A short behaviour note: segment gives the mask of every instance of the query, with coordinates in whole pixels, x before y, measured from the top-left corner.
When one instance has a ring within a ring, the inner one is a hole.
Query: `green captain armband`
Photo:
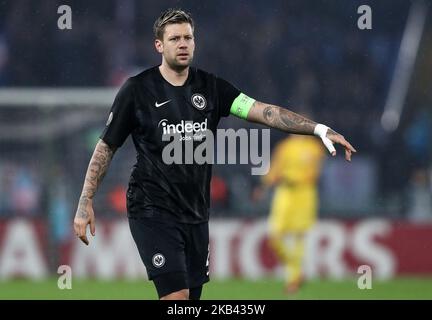
[[[246,119],[249,112],[253,104],[256,100],[247,96],[246,94],[240,93],[240,94],[233,102],[230,109],[230,114],[232,114],[239,117],[239,118]]]

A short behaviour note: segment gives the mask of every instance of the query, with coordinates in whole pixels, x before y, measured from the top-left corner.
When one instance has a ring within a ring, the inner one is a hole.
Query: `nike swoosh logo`
[[[172,100],[169,100],[165,101],[161,103],[155,102],[155,107],[158,108],[170,102]]]

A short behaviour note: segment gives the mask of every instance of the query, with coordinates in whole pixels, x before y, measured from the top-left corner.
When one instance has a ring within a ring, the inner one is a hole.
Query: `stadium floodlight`
[[[399,125],[400,119],[414,66],[420,42],[423,32],[428,8],[424,1],[420,0],[413,3],[410,10],[401,43],[394,72],[387,99],[381,119],[381,124],[384,130],[391,132],[395,131]]]

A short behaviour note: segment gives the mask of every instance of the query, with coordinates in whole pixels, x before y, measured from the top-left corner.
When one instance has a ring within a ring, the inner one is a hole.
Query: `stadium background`
[[[95,199],[97,235],[86,248],[73,236],[72,223],[86,168],[98,136],[103,128],[113,96],[125,78],[161,61],[153,48],[152,24],[160,12],[169,7],[181,7],[191,12],[196,22],[196,46],[195,65],[225,78],[256,99],[288,107],[297,112],[308,110],[314,119],[336,129],[348,138],[359,152],[349,165],[340,157],[326,161],[320,185],[321,203],[319,224],[310,235],[306,258],[306,276],[312,280],[296,298],[432,298],[431,102],[432,30],[431,9],[421,5],[412,20],[417,22],[427,13],[423,29],[406,33],[410,11],[419,1],[230,1],[61,1],[17,1],[0,1],[0,298],[155,298],[129,233],[125,215],[125,189],[135,157],[131,140],[116,155]],[[281,269],[266,242],[266,221],[271,193],[263,201],[255,202],[252,195],[259,178],[251,175],[249,165],[215,165],[212,184],[211,259],[212,283],[208,285],[206,298],[282,298]],[[396,71],[400,54],[407,49],[414,52],[412,73],[403,69],[409,80],[399,125],[394,131],[387,131],[381,120],[393,80],[404,75]],[[62,264],[71,265],[75,288],[62,291],[57,288],[57,267]],[[364,291],[357,288],[357,267],[364,264],[371,265],[375,287]],[[357,8],[364,4],[372,6],[373,30],[359,30]],[[57,7],[68,3],[72,9],[72,30],[59,30]],[[223,128],[262,128],[231,117],[220,123]],[[285,134],[272,129],[271,141],[273,147]],[[418,51],[410,40],[402,47],[404,33],[411,40],[420,35]]]

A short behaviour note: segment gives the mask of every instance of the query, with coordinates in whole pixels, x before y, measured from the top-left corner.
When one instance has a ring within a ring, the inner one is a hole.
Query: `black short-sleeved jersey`
[[[173,86],[162,77],[158,67],[153,67],[127,80],[118,93],[111,109],[106,127],[100,138],[111,147],[120,147],[131,133],[137,153],[137,161],[132,171],[127,194],[128,212],[129,217],[152,217],[172,220],[185,223],[197,223],[208,221],[210,196],[211,164],[175,164],[166,164],[162,159],[162,150],[171,141],[162,141],[162,135],[176,130],[183,135],[186,127],[192,130],[206,128],[215,134],[220,118],[229,115],[231,105],[240,93],[238,89],[226,81],[204,71],[190,67],[187,79],[183,86]],[[193,147],[199,144],[194,141]],[[190,123],[187,127],[186,122]]]

